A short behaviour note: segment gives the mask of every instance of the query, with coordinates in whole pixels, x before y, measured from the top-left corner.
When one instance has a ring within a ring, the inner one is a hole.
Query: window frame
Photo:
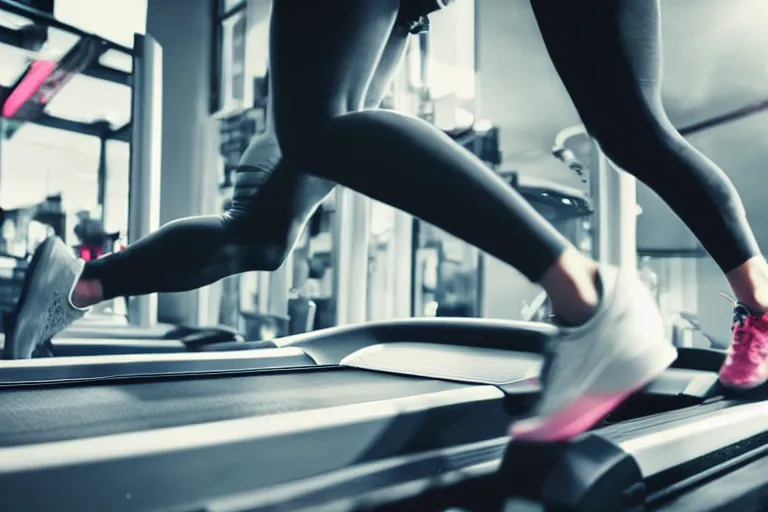
[[[239,14],[247,9],[248,0],[240,0],[233,6],[229,9],[225,9],[226,0],[211,0],[212,14],[212,19],[211,72],[209,111],[212,115],[218,112],[223,108],[222,85],[223,72],[225,65],[223,52],[224,46],[224,24],[234,16]]]

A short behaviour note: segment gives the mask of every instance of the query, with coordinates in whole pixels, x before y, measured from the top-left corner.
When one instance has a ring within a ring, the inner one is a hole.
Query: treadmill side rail
[[[763,444],[768,436],[768,408],[765,403],[747,403],[723,400],[681,410],[656,415],[595,430],[570,442],[558,443],[510,443],[499,473],[503,493],[510,498],[534,499],[545,507],[563,511],[602,510],[625,510],[643,506],[647,498],[710,469],[751,451]]]
[[[64,358],[48,358],[6,361],[0,360],[0,387],[59,382],[80,382],[96,380],[134,378],[161,376],[175,376],[211,373],[252,371],[315,366],[314,361],[298,348],[283,348],[281,349],[260,349],[226,352],[200,353],[139,354],[108,356],[91,356]]]
[[[363,323],[331,328],[298,335],[275,339],[275,344],[280,347],[300,347],[320,365],[336,365],[358,350],[384,343],[414,342],[471,347],[480,347],[540,354],[544,341],[556,333],[556,328],[549,324],[530,322],[469,318],[410,318],[399,320]]]
[[[262,489],[335,471],[360,463],[413,453],[418,440],[428,440],[421,450],[433,450],[479,440],[477,433],[478,423],[502,432],[507,420],[503,408],[501,391],[491,386],[480,386],[409,397],[307,411],[100,437],[0,449],[0,510],[62,510],[128,512],[172,509],[207,502],[214,498]],[[39,492],[39,481],[46,481],[46,492]],[[498,432],[485,437],[493,440]]]
[[[622,449],[633,455],[646,478],[681,465],[686,462],[738,445],[751,438],[768,432],[768,404],[764,402],[734,404],[730,407],[724,407],[708,413],[672,422],[663,429],[619,442]],[[738,452],[730,455],[737,456]]]

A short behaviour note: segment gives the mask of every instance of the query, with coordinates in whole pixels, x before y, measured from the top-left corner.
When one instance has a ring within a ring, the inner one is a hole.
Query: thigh
[[[554,65],[588,130],[599,139],[603,136],[609,136],[624,125],[637,127],[635,123],[644,121],[657,123],[663,114],[660,90],[661,74],[660,17],[658,0],[591,0],[587,2],[563,2],[551,0],[530,0],[546,47]]]
[[[309,150],[301,145],[311,142],[312,135],[333,117],[359,109],[363,103],[370,83],[395,25],[400,6],[400,0],[335,0],[331,2],[319,2],[311,0],[274,0],[271,15],[270,48],[270,65],[272,101],[275,130],[283,152]]]

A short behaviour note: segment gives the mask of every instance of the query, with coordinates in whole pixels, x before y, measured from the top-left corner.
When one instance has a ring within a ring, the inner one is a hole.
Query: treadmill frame
[[[415,396],[321,409],[81,439],[12,447],[0,449],[0,510],[43,510],[64,509],[120,512],[124,511],[155,510],[196,504],[257,489],[327,474],[353,465],[407,454],[407,438],[437,425],[450,425],[451,430],[469,429],[484,418],[505,418],[502,392],[493,386],[478,386]],[[436,444],[425,449],[445,449],[443,436],[436,436],[430,440]],[[39,492],[40,481],[45,481],[45,493]]]

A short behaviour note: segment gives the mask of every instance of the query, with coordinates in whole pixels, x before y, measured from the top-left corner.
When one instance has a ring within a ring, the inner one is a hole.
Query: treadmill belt
[[[470,386],[444,381],[399,376],[349,369],[336,368],[331,369],[255,375],[202,377],[168,380],[116,383],[90,383],[86,385],[0,390],[0,443],[0,447],[74,439],[248,417],[300,411],[418,395],[427,393],[457,389]]]

